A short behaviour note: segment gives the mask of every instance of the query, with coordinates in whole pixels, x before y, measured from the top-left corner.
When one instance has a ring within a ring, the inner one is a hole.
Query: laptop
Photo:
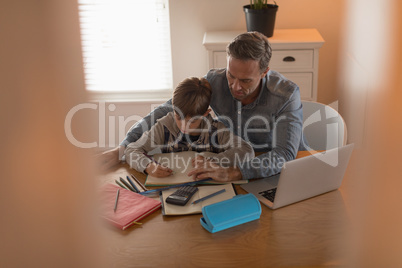
[[[265,205],[272,209],[276,209],[285,206],[340,188],[351,154],[353,150],[354,144],[350,144],[342,147],[329,150],[324,152],[286,162],[279,174],[265,178],[259,179],[240,186],[246,191],[253,194]]]

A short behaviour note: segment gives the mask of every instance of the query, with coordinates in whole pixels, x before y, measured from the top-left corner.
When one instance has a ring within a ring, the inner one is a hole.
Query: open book
[[[173,175],[163,178],[159,178],[148,175],[146,181],[145,186],[165,186],[179,184],[193,181],[192,177],[186,176],[193,168],[192,161],[197,155],[201,155],[207,158],[210,157],[214,157],[215,153],[209,152],[204,152],[200,153],[193,151],[183,151],[185,152],[170,153],[154,154],[153,157],[155,161],[164,166],[168,167],[173,170]],[[249,180],[240,180],[234,181],[231,183],[240,184],[247,183]],[[219,184],[219,182],[209,181],[208,184]]]
[[[212,204],[229,199],[236,196],[232,183],[227,184],[219,185],[212,185],[198,186],[198,190],[192,197],[185,206],[180,206],[166,203],[166,198],[175,191],[177,190],[177,188],[173,188],[162,192],[161,197],[162,207],[162,211],[163,215],[178,215],[195,214],[202,213],[202,207]],[[191,204],[194,201],[216,192],[225,188],[225,192],[222,193],[195,204]]]

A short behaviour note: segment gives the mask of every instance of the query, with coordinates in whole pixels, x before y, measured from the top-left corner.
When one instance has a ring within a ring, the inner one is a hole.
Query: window
[[[133,93],[149,95],[157,93],[171,92],[172,86],[172,71],[170,41],[169,12],[167,0],[78,0],[85,75],[86,90],[97,93]]]

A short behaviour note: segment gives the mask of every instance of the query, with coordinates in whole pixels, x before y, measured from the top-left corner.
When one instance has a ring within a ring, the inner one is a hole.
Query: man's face
[[[240,101],[244,104],[252,103],[256,98],[258,96],[261,80],[268,72],[269,68],[264,72],[262,74],[259,67],[259,62],[255,60],[248,60],[246,61],[237,59],[230,56],[227,59],[227,70],[226,74],[230,91],[234,98]]]

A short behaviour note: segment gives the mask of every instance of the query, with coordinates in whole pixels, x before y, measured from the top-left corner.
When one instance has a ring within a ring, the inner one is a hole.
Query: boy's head
[[[209,83],[205,78],[201,78],[191,77],[192,78],[187,78],[181,82],[179,84],[174,91],[172,101],[175,111],[182,116],[187,117],[202,116],[207,111],[210,104],[211,97],[212,93],[211,87]]]
[[[201,122],[201,117],[208,115],[209,111],[208,106],[209,108],[212,92],[211,86],[208,81],[204,78],[191,77],[184,80],[177,86],[173,94],[172,103],[174,107],[176,123],[183,133],[191,133],[198,128]]]

